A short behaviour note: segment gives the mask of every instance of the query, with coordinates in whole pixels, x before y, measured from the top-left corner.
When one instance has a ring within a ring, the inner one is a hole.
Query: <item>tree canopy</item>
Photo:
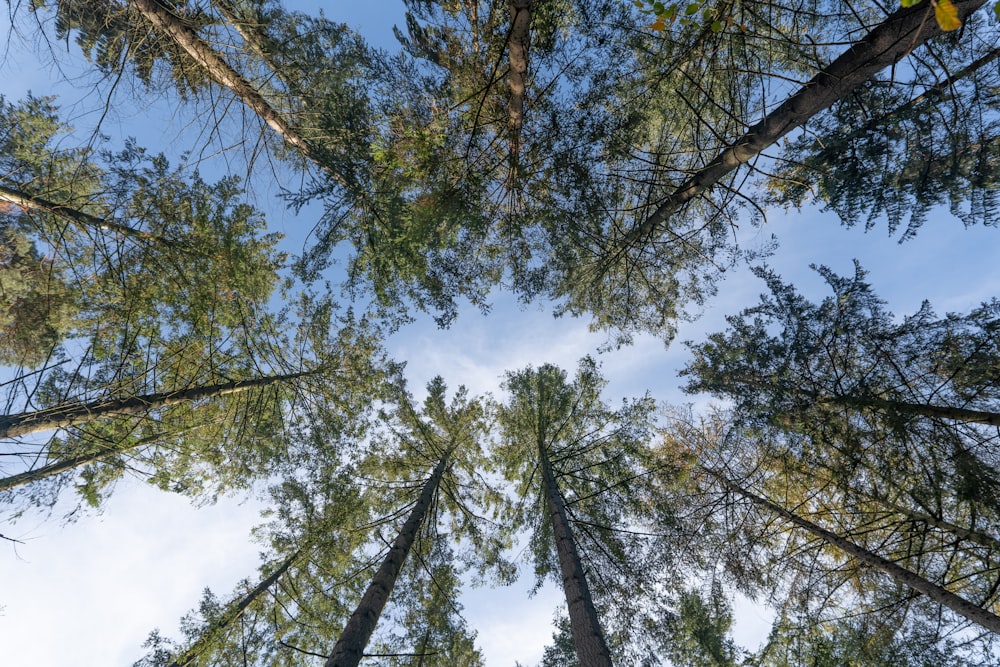
[[[846,277],[820,256],[816,270],[832,294],[814,300],[803,266],[779,276],[782,237],[766,238],[779,211],[805,211],[810,224],[887,229],[903,258],[924,236],[943,239],[996,221],[1000,149],[1000,5],[980,0],[867,1],[407,0],[376,29],[354,29],[337,12],[267,0],[36,0],[9,4],[8,53],[45,54],[52,74],[30,93],[0,98],[0,503],[15,527],[40,511],[81,519],[80,506],[106,507],[131,477],[204,504],[235,496],[261,502],[259,569],[222,596],[207,590],[176,631],[151,632],[140,665],[481,665],[487,656],[465,606],[471,589],[533,579],[532,592],[560,587],[552,644],[537,656],[544,665],[995,665],[1000,618],[1000,309],[993,272],[981,287],[947,283],[944,314],[925,304],[899,318],[857,262]],[[485,344],[469,335],[442,352],[425,322],[445,328],[508,301],[587,321],[605,342],[581,351],[576,338],[537,340],[495,367],[465,360]],[[674,380],[658,377],[655,392],[611,402],[617,382],[659,367],[646,341],[667,344],[713,303],[727,309],[726,329],[687,342],[683,377],[693,405],[658,407]],[[763,644],[742,647],[734,638],[745,598],[769,608],[773,626]],[[756,279],[769,289],[756,306],[728,298]],[[410,358],[393,358],[405,339]]]

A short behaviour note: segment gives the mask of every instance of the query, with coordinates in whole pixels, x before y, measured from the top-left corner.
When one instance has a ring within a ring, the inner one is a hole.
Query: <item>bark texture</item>
[[[706,166],[693,175],[664,200],[648,218],[626,235],[625,245],[637,245],[656,233],[662,224],[685,204],[716,184],[723,178],[817,114],[825,110],[883,69],[896,63],[929,39],[943,33],[933,15],[934,10],[927,1],[915,6],[898,10],[822,70],[808,82],[723,151]],[[959,18],[964,22],[968,16],[985,4],[985,0],[955,0]]]
[[[807,520],[772,502],[754,494],[714,471],[706,470],[710,475],[719,481],[727,488],[763,508],[780,516],[789,522],[807,531],[831,545],[836,547],[860,561],[883,572],[902,584],[929,597],[936,602],[974,623],[994,633],[1000,633],[1000,617],[974,604],[915,573]]]
[[[552,467],[544,448],[540,446],[539,450],[545,495],[560,566],[572,633],[578,659],[581,667],[608,667],[612,666],[611,655],[593,601],[563,502],[557,488]]]
[[[347,623],[326,662],[324,667],[356,667],[362,659],[364,652],[394,586],[403,564],[422,524],[444,473],[450,456],[450,451],[444,455],[423,487],[417,502],[396,538],[386,557],[373,578],[361,601]]]
[[[527,74],[532,0],[510,0],[511,25],[508,42],[509,60],[509,84],[510,88],[509,119],[511,142],[511,154],[516,158],[520,151]]]

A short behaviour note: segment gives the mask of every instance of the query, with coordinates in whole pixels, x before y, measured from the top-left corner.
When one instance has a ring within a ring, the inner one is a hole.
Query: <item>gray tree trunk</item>
[[[928,1],[912,7],[899,9],[847,50],[723,151],[707,165],[689,178],[664,200],[652,214],[625,236],[622,245],[629,246],[638,245],[649,240],[665,222],[685,204],[718,183],[723,178],[817,114],[825,110],[882,70],[898,62],[926,41],[943,33],[933,15],[934,11]],[[954,0],[959,17],[962,21],[985,4],[985,0]]]
[[[235,94],[287,143],[299,150],[302,155],[316,162],[315,153],[308,143],[290,123],[270,105],[250,83],[227,63],[193,30],[165,7],[154,0],[130,0],[131,4],[152,24],[176,42],[193,60],[199,64],[212,79]]]
[[[424,485],[417,502],[396,538],[356,609],[350,618],[326,662],[324,667],[357,667],[395,584],[404,562],[423,522],[446,468],[451,451],[445,453]]]
[[[520,150],[528,60],[532,0],[510,0],[510,8],[511,20],[508,43],[509,61],[510,65],[509,72],[510,97],[509,104],[509,118],[511,142],[510,151],[515,164]]]
[[[313,372],[298,372],[298,373],[275,375],[261,378],[223,383],[168,392],[162,392],[120,399],[107,399],[84,403],[65,404],[33,412],[0,416],[0,439],[12,438],[43,431],[66,427],[114,416],[143,414],[155,409],[206,398],[214,398],[268,386],[306,376]]]
[[[711,470],[704,469],[727,488],[759,506],[780,516],[791,523],[806,530],[829,544],[838,548],[860,561],[881,571],[907,587],[924,594],[939,604],[948,608],[970,621],[994,633],[1000,633],[1000,617],[970,602],[917,574],[807,520],[774,503],[744,489],[724,476]]]
[[[593,601],[563,502],[558,490],[552,468],[544,447],[540,443],[539,452],[545,496],[553,531],[576,652],[581,667],[608,667],[612,666],[611,655]]]

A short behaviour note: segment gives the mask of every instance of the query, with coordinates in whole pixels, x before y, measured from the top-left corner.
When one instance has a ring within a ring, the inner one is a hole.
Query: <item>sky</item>
[[[100,512],[87,513],[68,524],[60,519],[67,507],[7,523],[0,513],[0,533],[22,543],[0,541],[0,659],[5,664],[47,667],[130,664],[142,655],[141,643],[152,628],[177,638],[179,618],[196,604],[205,586],[224,596],[244,577],[255,578],[258,548],[248,537],[262,506],[251,497],[224,498],[214,505],[194,507],[186,499],[157,491],[136,479],[123,480]],[[870,232],[842,227],[832,215],[808,208],[801,211],[769,211],[765,225],[740,229],[743,245],[763,245],[776,235],[781,245],[766,263],[813,300],[828,294],[809,264],[824,264],[843,274],[851,274],[855,258],[870,272],[869,281],[897,315],[912,313],[928,298],[939,313],[965,311],[1000,293],[996,228],[967,228],[945,211],[934,213],[915,238],[900,245],[882,226]],[[546,305],[521,307],[506,295],[498,294],[488,317],[466,307],[450,330],[438,330],[428,317],[408,326],[388,341],[392,357],[407,362],[407,377],[415,390],[440,373],[452,388],[464,384],[473,393],[496,392],[504,371],[551,362],[571,370],[583,355],[596,355],[606,336],[588,332],[585,319],[553,318]],[[609,383],[606,398],[613,402],[648,391],[661,402],[706,404],[708,398],[683,395],[677,375],[688,355],[680,340],[694,340],[724,327],[724,317],[754,304],[765,286],[743,267],[730,272],[697,321],[682,325],[676,343],[665,351],[662,341],[641,337],[632,346],[597,356]],[[466,616],[489,665],[536,664],[550,636],[553,612],[562,602],[560,593],[549,585],[529,600],[525,594],[532,581],[530,571],[522,584],[501,590],[470,590],[463,599]],[[16,100],[30,88],[36,95],[59,91],[62,104],[85,110],[96,95],[83,76],[75,87],[54,84],[64,76],[29,49],[11,43],[0,65],[0,94]],[[374,42],[391,46],[391,26],[404,20],[399,2],[324,3],[326,16],[350,23]],[[102,126],[105,133],[148,134],[150,146],[162,145],[187,130],[187,119],[155,107],[161,100],[110,119]],[[740,603],[735,636],[738,643],[754,647],[766,637],[766,620],[759,609]],[[273,194],[257,193],[261,201],[271,201],[271,224],[288,235],[293,252],[301,247],[301,230],[309,224],[273,203]]]

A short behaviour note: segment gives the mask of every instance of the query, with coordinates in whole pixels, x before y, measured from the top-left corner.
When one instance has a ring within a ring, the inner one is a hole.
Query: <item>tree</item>
[[[440,460],[424,484],[414,506],[356,609],[337,641],[326,663],[330,667],[353,667],[359,663],[384,607],[391,593],[404,561],[407,557],[430,507],[447,465],[451,450],[442,451]]]
[[[452,320],[461,297],[484,307],[491,289],[506,281],[525,299],[552,297],[558,312],[592,316],[595,326],[612,331],[618,344],[642,330],[670,339],[689,306],[711,295],[720,275],[740,254],[731,237],[743,198],[754,216],[753,194],[738,186],[741,169],[778,141],[864,86],[881,86],[878,74],[908,57],[935,60],[940,39],[972,43],[953,33],[945,39],[928,3],[888,11],[874,3],[848,10],[838,3],[724,3],[704,8],[706,23],[683,21],[658,31],[636,31],[636,14],[621,0],[591,0],[503,6],[480,2],[408,4],[407,32],[399,34],[409,58],[383,58],[323,20],[312,20],[267,4],[220,2],[192,14],[144,1],[132,4],[136,35],[171,45],[132,59],[140,74],[162,60],[180,82],[191,63],[209,80],[231,92],[277,132],[292,151],[317,165],[325,174],[293,199],[299,203],[322,194],[329,208],[302,274],[315,276],[342,242],[355,246],[348,283],[375,294],[381,306],[405,310],[414,305],[436,312],[441,324]],[[108,28],[61,9],[60,35],[76,31],[88,51],[123,34],[121,8],[107,7]],[[954,2],[955,18],[990,44],[989,31],[976,17],[983,0]],[[894,79],[909,87],[934,86],[938,77],[921,64],[894,68]],[[320,90],[337,105],[319,108],[309,90]],[[781,80],[807,82],[788,96]],[[986,184],[992,172],[985,168],[975,182]],[[351,74],[370,84],[355,86]]]
[[[137,395],[140,385],[103,382],[87,393],[87,376],[77,379],[72,372],[61,377],[54,368],[50,389],[36,390],[33,399],[44,404],[53,398],[51,407],[0,418],[5,442],[1,451],[12,467],[0,484],[6,500],[18,514],[31,506],[52,507],[65,483],[74,481],[81,497],[95,507],[124,473],[137,473],[161,489],[188,494],[196,498],[211,499],[220,493],[248,487],[256,480],[308,462],[319,450],[334,455],[331,445],[321,441],[360,431],[388,371],[378,343],[379,334],[363,322],[354,322],[349,315],[335,320],[322,304],[303,304],[303,322],[289,333],[299,337],[273,341],[290,355],[244,360],[252,365],[219,366],[215,372],[248,375],[253,371],[276,371],[271,375]],[[47,440],[31,436],[54,428],[57,433]],[[62,387],[80,392],[77,396],[61,394]]]
[[[669,640],[666,646],[667,655],[673,664],[689,667],[728,667],[738,665],[739,651],[729,636],[733,621],[732,607],[718,581],[712,581],[706,595],[696,589],[680,591],[676,618],[670,623]]]
[[[511,398],[498,409],[503,444],[495,452],[505,478],[518,485],[519,506],[511,516],[514,527],[530,530],[531,555],[538,580],[558,572],[565,595],[575,651],[581,665],[611,665],[612,649],[597,610],[605,604],[613,608],[615,652],[620,655],[630,640],[643,643],[639,597],[656,597],[642,567],[640,533],[625,529],[638,514],[633,495],[640,495],[645,471],[643,448],[653,404],[647,398],[625,403],[619,411],[610,410],[599,398],[603,382],[592,359],[584,359],[573,382],[567,381],[565,372],[551,365],[509,373],[504,384]],[[596,584],[598,599],[590,592]]]
[[[839,102],[828,113],[811,124],[810,132],[795,138],[788,147],[786,157],[768,179],[769,203],[799,206],[813,198],[838,214],[845,225],[863,224],[869,230],[886,220],[890,235],[905,224],[900,241],[913,237],[933,208],[946,205],[967,226],[993,220],[997,205],[992,183],[996,183],[998,156],[995,96],[977,94],[996,85],[996,68],[990,66],[1000,54],[990,38],[980,42],[949,38],[934,53],[934,64],[915,62],[915,66],[928,68],[923,84],[899,86],[873,80]]]
[[[749,427],[718,411],[700,423],[682,415],[674,415],[664,433],[664,455],[680,464],[675,478],[687,492],[682,498],[690,509],[684,519],[702,527],[702,549],[719,554],[731,580],[752,596],[765,590],[778,609],[777,629],[792,616],[805,615],[811,623],[839,628],[845,618],[883,633],[883,646],[897,646],[902,637],[922,629],[929,633],[921,650],[930,654],[945,644],[947,636],[972,622],[989,629],[997,622],[992,613],[995,597],[995,551],[958,538],[943,527],[924,524],[851,488],[853,481],[868,479],[874,487],[881,483],[878,472],[829,480],[820,475],[795,445],[794,436],[758,426]],[[807,650],[826,651],[828,635],[808,633]],[[977,637],[988,648],[992,630]],[[941,604],[960,618],[941,613]],[[864,650],[855,646],[844,652]]]
[[[760,305],[729,319],[730,330],[709,336],[708,342],[690,346],[696,356],[683,372],[691,378],[687,391],[705,390],[736,401],[738,417],[750,424],[774,427],[800,435],[809,467],[821,461],[834,478],[848,479],[855,469],[880,471],[880,479],[892,489],[905,489],[933,514],[973,506],[981,519],[995,515],[996,458],[991,454],[994,434],[980,424],[996,424],[997,383],[994,374],[1000,342],[997,337],[998,303],[988,302],[967,315],[951,315],[938,319],[928,304],[898,324],[865,281],[865,273],[857,266],[854,278],[842,278],[825,269],[819,269],[835,295],[814,305],[770,272],[757,271],[769,284],[773,297],[764,297]],[[942,503],[941,494],[952,496]]]
[[[5,224],[0,230],[0,323],[0,364],[31,367],[42,365],[70,327],[74,309],[69,288],[52,262],[42,258],[31,240]]]
[[[361,433],[342,432],[324,448],[313,448],[308,467],[291,470],[273,490],[273,516],[264,533],[274,552],[294,561],[277,580],[232,596],[233,602],[221,606],[214,603],[191,628],[188,648],[178,656],[201,655],[199,665],[241,653],[255,661],[275,659],[294,664],[318,656],[332,664],[356,664],[363,656],[411,658],[414,665],[481,665],[481,659],[456,601],[466,565],[475,563],[504,577],[504,564],[498,560],[502,543],[475,509],[490,499],[482,480],[466,477],[478,468],[485,425],[481,402],[469,399],[463,390],[446,403],[446,387],[439,377],[430,383],[423,409],[417,410],[401,384],[383,397],[388,400],[378,425],[370,424]],[[475,552],[456,554],[448,543],[469,542]],[[382,529],[393,530],[395,539],[383,538]]]

